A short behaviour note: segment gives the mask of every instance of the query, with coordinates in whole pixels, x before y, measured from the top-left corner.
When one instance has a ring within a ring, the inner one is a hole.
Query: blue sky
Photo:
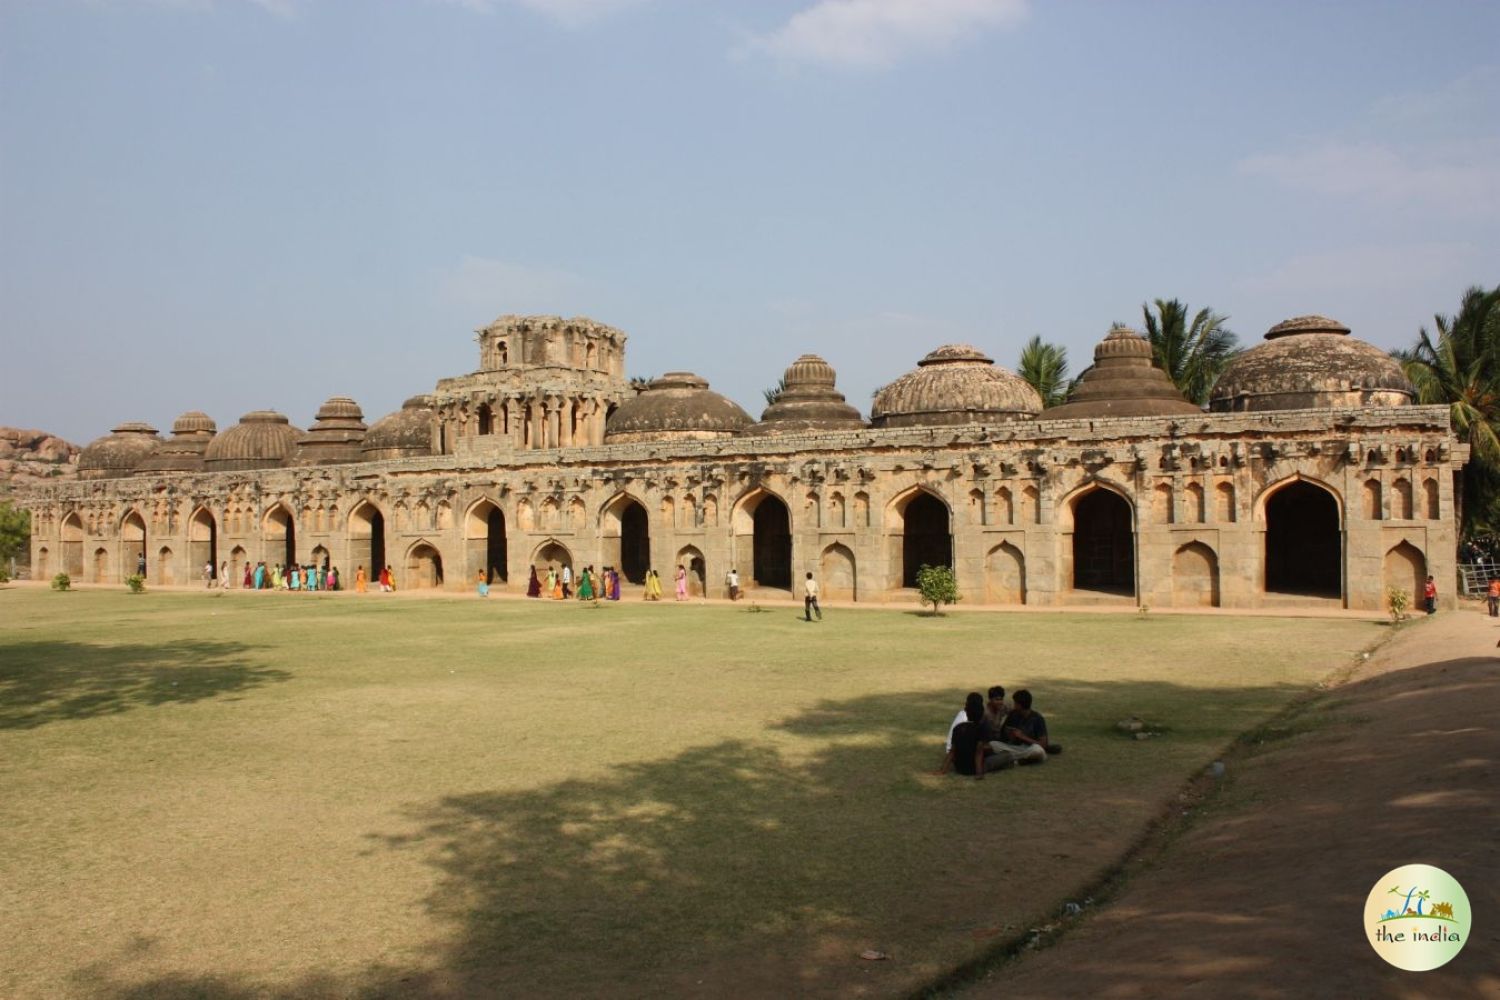
[[[303,427],[326,396],[353,395],[371,421],[478,361],[472,331],[505,312],[585,315],[626,330],[631,374],[692,369],[758,416],[761,392],[803,351],[826,356],[855,406],[942,342],[972,341],[1009,368],[1031,334],[1066,345],[1076,373],[1115,319],[1139,326],[1143,301],[1172,296],[1225,313],[1246,344],[1286,316],[1324,312],[1382,348],[1405,344],[1470,285],[1500,282],[1500,3],[1118,2],[979,0],[0,0],[0,326],[7,372],[0,424],[42,428],[83,443],[123,420],[148,420],[165,432],[178,412],[201,407],[227,427],[252,408],[278,408]]]

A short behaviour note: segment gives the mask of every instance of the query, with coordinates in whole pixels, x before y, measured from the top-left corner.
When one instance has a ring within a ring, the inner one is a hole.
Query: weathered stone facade
[[[144,551],[154,583],[192,583],[205,561],[228,562],[235,582],[247,563],[332,562],[349,580],[356,566],[392,565],[401,586],[468,589],[482,572],[501,588],[523,592],[532,565],[613,565],[634,580],[650,565],[668,577],[678,564],[689,567],[695,591],[721,597],[731,565],[751,588],[788,589],[808,571],[818,576],[829,599],[908,600],[920,564],[951,563],[966,603],[1054,605],[1087,602],[1249,608],[1295,602],[1378,610],[1390,585],[1413,591],[1430,572],[1451,601],[1455,554],[1454,474],[1467,458],[1443,407],[1403,405],[1400,391],[1382,383],[1382,404],[1184,413],[1179,398],[1164,401],[1165,414],[1053,420],[984,355],[960,344],[929,354],[919,379],[898,380],[899,420],[860,427],[833,387],[832,370],[817,357],[800,357],[787,372],[789,399],[819,402],[772,412],[758,425],[689,373],[672,373],[638,396],[623,377],[623,333],[583,320],[506,317],[480,333],[482,367],[370,427],[359,463],[301,465],[281,441],[277,467],[135,474],[37,487],[26,498],[33,515],[33,564],[39,577],[63,570],[83,581],[117,581]],[[1136,352],[1112,333],[1100,358]],[[336,414],[347,432],[360,417],[343,399]],[[288,426],[256,413],[257,432]],[[401,434],[370,440],[397,416]],[[929,374],[960,371],[952,387]]]

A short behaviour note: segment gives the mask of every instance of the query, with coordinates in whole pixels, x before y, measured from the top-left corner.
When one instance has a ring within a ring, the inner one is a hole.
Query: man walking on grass
[[[804,602],[805,620],[811,622],[815,613],[818,621],[822,620],[821,610],[818,603],[819,587],[810,570],[806,575],[804,583]]]

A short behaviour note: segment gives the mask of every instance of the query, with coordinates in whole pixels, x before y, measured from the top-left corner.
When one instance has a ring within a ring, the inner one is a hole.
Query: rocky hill
[[[45,431],[0,427],[0,497],[17,489],[50,479],[76,479],[80,448]]]

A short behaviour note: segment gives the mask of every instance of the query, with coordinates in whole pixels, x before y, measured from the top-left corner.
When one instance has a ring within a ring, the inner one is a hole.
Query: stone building
[[[1415,591],[1429,572],[1451,602],[1455,567],[1455,483],[1468,451],[1453,435],[1446,408],[1413,405],[1413,391],[1392,359],[1329,319],[1307,316],[1277,325],[1223,375],[1206,412],[1182,398],[1152,362],[1148,342],[1126,329],[1109,331],[1069,403],[1044,412],[1032,387],[969,345],[941,346],[876,394],[868,423],[837,391],[833,367],[811,354],[786,369],[783,394],[756,420],[693,373],[672,372],[638,390],[624,377],[624,333],[588,320],[505,316],[479,332],[480,365],[368,426],[352,399],[328,399],[306,433],[275,411],[256,411],[221,433],[203,413],[183,414],[165,441],[148,425],[124,424],[83,451],[80,481],[33,488],[32,564],[41,578],[61,570],[83,581],[119,581],[145,552],[152,582],[194,582],[204,561],[227,562],[236,581],[247,563],[331,562],[349,580],[356,567],[393,566],[400,587],[467,590],[481,572],[502,590],[522,591],[532,565],[616,566],[629,581],[686,566],[694,592],[720,597],[731,566],[754,593],[789,592],[806,571],[818,575],[830,600],[908,601],[920,565],[952,565],[966,603],[1051,605],[1097,603],[1250,608],[1291,603],[1379,610],[1389,586]]]

